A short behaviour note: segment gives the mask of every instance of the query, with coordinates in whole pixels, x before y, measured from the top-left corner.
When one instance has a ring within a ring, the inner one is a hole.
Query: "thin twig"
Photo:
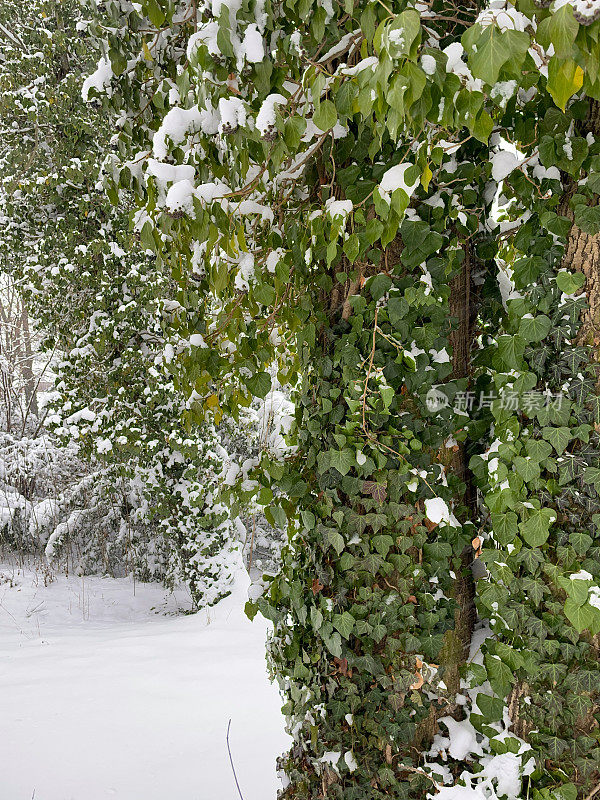
[[[232,719],[229,719],[226,738],[227,746],[230,762],[236,785],[240,799],[244,800],[239,784],[233,761],[232,755],[229,742],[229,735],[231,723]]]
[[[600,782],[587,796],[584,800],[592,800],[593,797],[600,792]]]
[[[440,784],[430,775],[423,770],[419,768],[414,767],[402,764],[398,764],[397,769],[400,771],[404,771],[413,773],[418,774],[430,780],[438,790],[442,788]]]
[[[256,516],[257,515],[253,514],[253,523],[251,540],[249,558],[248,571],[249,573],[252,567],[254,547],[255,538],[256,522]]]

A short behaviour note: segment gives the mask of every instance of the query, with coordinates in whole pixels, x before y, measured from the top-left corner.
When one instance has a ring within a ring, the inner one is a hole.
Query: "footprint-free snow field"
[[[257,617],[251,624],[242,612],[248,582],[239,576],[233,595],[209,611],[187,616],[177,612],[190,606],[184,593],[167,594],[161,586],[135,583],[129,579],[57,577],[45,587],[42,571],[2,564],[0,572],[0,800],[239,800],[226,742],[228,724],[231,719],[229,745],[244,800],[274,800],[278,784],[274,760],[287,746],[278,692],[268,679],[264,652],[267,624]]]

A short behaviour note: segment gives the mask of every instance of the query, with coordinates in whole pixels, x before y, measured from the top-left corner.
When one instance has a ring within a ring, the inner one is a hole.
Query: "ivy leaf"
[[[469,65],[474,76],[493,86],[498,80],[500,70],[508,61],[520,63],[524,58],[530,45],[529,35],[523,32],[508,30],[502,33],[495,23],[482,28],[480,24],[475,24],[463,34],[462,43],[468,54]]]
[[[525,482],[530,482],[540,477],[540,468],[538,463],[534,460],[525,458],[520,456],[516,456],[513,463],[517,471],[521,476]]]
[[[531,600],[537,605],[542,601],[547,591],[544,582],[527,577],[523,579],[522,584],[523,589]]]
[[[518,531],[518,519],[516,514],[511,511],[504,513],[492,513],[492,526],[494,537],[502,546],[512,542],[516,536]]]
[[[576,225],[585,233],[590,235],[594,235],[600,232],[600,206],[590,206],[582,204],[576,204],[574,212],[574,220]]]
[[[370,494],[376,502],[383,503],[387,496],[387,483],[380,483],[373,481],[365,481],[363,484],[363,490],[366,494]]]
[[[340,658],[342,654],[342,643],[341,638],[339,633],[335,632],[329,637],[323,637],[325,643],[328,649],[334,657]]]
[[[505,366],[509,369],[519,369],[522,365],[522,361],[526,343],[525,339],[518,334],[513,336],[505,335],[498,337],[498,355]]]
[[[349,448],[344,448],[340,450],[331,450],[328,452],[329,458],[329,463],[330,467],[337,469],[340,474],[344,476],[347,475],[350,470],[354,465],[355,459],[353,450]]]
[[[544,742],[546,751],[551,759],[558,760],[562,754],[564,752],[570,748],[566,741],[556,736],[539,736],[540,741]]]
[[[393,538],[388,535],[380,535],[373,537],[372,542],[375,548],[380,555],[384,558],[386,557],[390,549],[393,545]]]
[[[542,434],[543,438],[551,444],[559,455],[563,453],[572,438],[570,429],[566,427],[563,426],[559,427],[543,427]]]
[[[513,672],[510,667],[497,657],[486,654],[485,661],[485,665],[489,681],[495,693],[502,697],[506,696],[509,692],[515,680]]]
[[[551,509],[544,508],[532,510],[527,520],[518,524],[523,540],[533,548],[539,547],[547,541],[549,534],[549,529],[550,525],[556,518],[556,513]]]
[[[588,467],[585,471],[583,478],[584,483],[590,485],[590,484],[594,485],[598,489],[600,485],[600,468],[592,467]]]
[[[593,544],[593,539],[588,535],[582,532],[573,532],[569,534],[569,543],[578,555],[585,555],[585,554]]]
[[[384,562],[383,558],[379,555],[372,553],[370,553],[362,559],[360,563],[361,567],[373,575],[376,575],[379,570]]]
[[[323,622],[323,615],[321,611],[315,606],[311,606],[310,611],[311,622],[315,631],[319,630]]]
[[[348,639],[354,629],[355,621],[354,617],[349,612],[345,611],[341,614],[334,614],[332,622],[334,626],[345,639]]]
[[[340,533],[332,529],[328,529],[326,533],[327,540],[339,556],[345,547],[345,543],[344,539]]]
[[[337,112],[333,103],[329,100],[325,100],[320,103],[319,108],[313,113],[313,121],[317,128],[324,132],[329,130],[334,127],[337,122]]]
[[[536,315],[538,316],[523,318],[520,323],[519,333],[526,341],[531,343],[543,340],[548,334],[552,325],[551,321],[546,315]]]
[[[583,273],[579,272],[569,272],[565,270],[560,270],[556,277],[556,282],[560,290],[568,294],[572,294],[583,286],[585,282],[585,277]]]
[[[538,462],[545,460],[552,454],[552,448],[549,442],[538,439],[527,439],[526,446],[527,454],[534,460]]]
[[[378,300],[388,292],[392,285],[392,279],[387,275],[382,273],[375,276],[371,281],[369,285],[369,290],[373,299]]]
[[[409,313],[410,307],[405,298],[401,297],[390,297],[387,306],[390,322],[394,328],[398,328],[401,323]]]
[[[264,399],[271,389],[271,376],[266,372],[258,372],[246,379],[245,383],[249,391],[256,397]]]
[[[537,39],[543,47],[548,48],[551,43],[554,47],[554,53],[560,58],[567,58],[572,55],[573,47],[579,28],[578,24],[573,15],[573,9],[570,4],[566,4],[546,18],[538,25],[537,34]]]
[[[579,605],[576,601],[569,597],[566,601],[564,609],[566,616],[576,630],[580,633],[584,630],[590,628],[595,624],[596,618],[596,613],[592,606],[587,603],[583,605]]]
[[[547,89],[557,106],[564,112],[567,103],[570,98],[582,88],[583,84],[584,74],[582,68],[576,64],[572,58],[562,59],[554,55],[549,62]]]
[[[504,702],[502,698],[498,697],[493,697],[481,692],[477,694],[476,703],[488,723],[496,722],[501,720],[503,716],[504,706]]]

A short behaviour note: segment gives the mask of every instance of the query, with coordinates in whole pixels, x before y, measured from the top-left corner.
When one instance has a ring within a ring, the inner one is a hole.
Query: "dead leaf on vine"
[[[418,690],[422,687],[424,683],[424,679],[420,671],[423,666],[423,663],[417,656],[416,661],[416,665],[417,669],[415,673],[417,680],[409,687],[413,690]]]
[[[234,73],[229,73],[227,83],[228,90],[237,95],[240,95],[241,93],[238,88],[237,77]]]
[[[337,657],[334,657],[334,661],[340,674],[347,676],[352,676],[352,670],[348,666],[348,662],[346,658],[341,659]]]
[[[319,579],[318,578],[314,578],[312,582],[312,591],[315,596],[324,588],[324,585],[320,583]]]

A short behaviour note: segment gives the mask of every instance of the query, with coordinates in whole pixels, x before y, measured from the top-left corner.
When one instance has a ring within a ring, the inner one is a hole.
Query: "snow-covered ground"
[[[42,573],[31,566],[21,571],[6,563],[0,569],[0,800],[239,800],[227,750],[226,733],[231,718],[230,747],[244,800],[275,800],[276,794],[275,758],[287,747],[278,693],[266,675],[264,651],[266,623],[258,617],[251,624],[242,613],[248,582],[240,577],[233,595],[213,610],[184,616],[177,612],[190,606],[184,593],[169,595],[159,585],[135,584],[129,579],[57,577],[45,587]]]

